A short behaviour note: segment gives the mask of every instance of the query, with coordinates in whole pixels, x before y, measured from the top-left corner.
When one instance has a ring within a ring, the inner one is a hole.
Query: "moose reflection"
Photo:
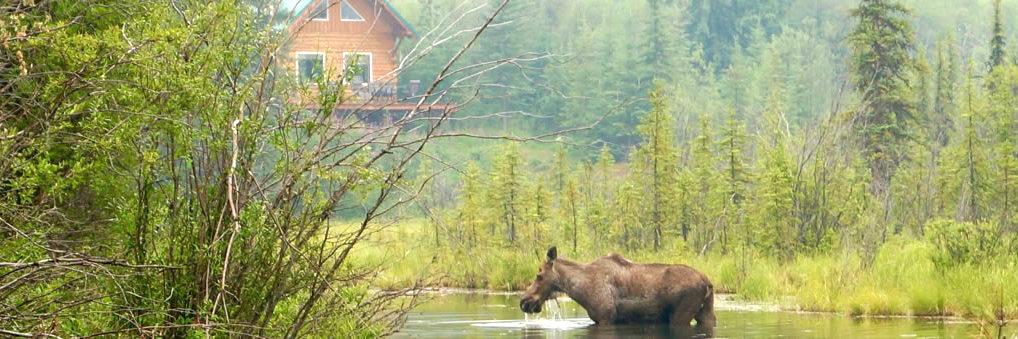
[[[696,331],[712,336],[716,321],[713,306],[713,286],[705,275],[689,266],[661,264],[636,264],[617,254],[602,257],[588,264],[582,264],[559,258],[555,246],[547,251],[547,260],[542,264],[534,281],[519,301],[521,310],[527,313],[540,313],[544,302],[558,293],[565,293],[587,311],[588,315],[598,326],[620,324],[651,323],[668,323],[674,328],[690,328],[692,320],[696,320]]]

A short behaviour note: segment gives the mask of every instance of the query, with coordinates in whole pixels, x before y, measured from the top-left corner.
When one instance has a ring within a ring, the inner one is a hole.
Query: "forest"
[[[512,55],[521,51],[545,51],[544,58],[490,75],[493,82],[514,84],[467,97],[478,102],[463,114],[499,111],[529,117],[510,122],[496,121],[472,128],[503,130],[501,141],[436,146],[440,160],[424,160],[417,178],[432,178],[404,226],[378,243],[404,245],[401,268],[388,273],[391,285],[420,274],[409,267],[429,267],[429,258],[443,285],[514,290],[526,287],[543,248],[556,244],[572,257],[591,259],[613,252],[652,261],[694,263],[739,297],[768,301],[794,295],[797,308],[858,314],[958,315],[985,322],[991,328],[1017,315],[1018,295],[1009,285],[1016,279],[1016,153],[1018,73],[1012,18],[1016,3],[984,0],[956,8],[951,1],[752,1],[519,2],[506,15],[514,24],[496,28],[498,45],[480,45],[475,55]],[[430,13],[445,13],[452,2],[417,0],[424,26]],[[563,136],[546,132],[593,122],[590,128]]]
[[[298,1],[2,0],[0,4],[0,267],[0,335],[22,337],[137,336],[180,337],[376,337],[398,333],[411,311],[428,301],[419,292],[437,287],[516,291],[527,288],[547,247],[581,262],[614,252],[638,262],[687,263],[710,276],[718,290],[742,301],[774,303],[783,309],[863,316],[958,317],[975,325],[977,335],[1002,338],[1018,317],[1018,92],[1018,4],[1009,0],[757,0],[709,0],[395,0],[389,1],[413,26],[417,38],[399,44],[399,85],[420,79],[423,93],[415,109],[385,126],[370,125],[353,114],[339,119],[327,108],[348,102],[351,73],[332,74],[309,86],[290,75],[282,58]],[[455,102],[457,109],[438,116],[414,115],[423,102]]]

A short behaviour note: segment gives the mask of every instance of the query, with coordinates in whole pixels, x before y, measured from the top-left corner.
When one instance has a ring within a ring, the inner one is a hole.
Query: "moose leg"
[[[674,304],[674,312],[671,316],[670,321],[670,327],[678,327],[687,328],[691,327],[691,323],[696,313],[699,309],[699,304],[694,302],[687,296],[683,296]]]
[[[611,325],[616,323],[618,314],[618,308],[609,286],[601,285],[576,293],[569,293],[570,291],[565,292],[569,296],[587,311],[589,317],[597,325]]]
[[[698,330],[704,333],[709,337],[713,337],[716,324],[716,317],[714,312],[713,301],[714,298],[712,286],[708,286],[706,295],[700,307],[697,311],[695,317]]]
[[[588,307],[583,307],[587,310],[589,318],[594,321],[596,325],[611,325],[616,323],[616,306],[605,303],[595,305],[591,305]]]
[[[709,310],[702,310],[696,314],[695,318],[697,322],[697,327],[696,325],[698,331],[707,335],[707,337],[713,337],[716,324],[716,320],[715,315],[712,308]]]

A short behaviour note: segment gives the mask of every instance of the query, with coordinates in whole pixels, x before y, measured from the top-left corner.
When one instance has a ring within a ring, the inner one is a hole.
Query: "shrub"
[[[972,223],[968,222],[959,222],[942,219],[937,219],[928,223],[926,227],[926,236],[928,240],[935,248],[932,258],[937,267],[943,268],[961,264],[984,263],[991,261],[1010,251],[1014,242],[1011,235],[1003,236],[995,223],[989,222]]]

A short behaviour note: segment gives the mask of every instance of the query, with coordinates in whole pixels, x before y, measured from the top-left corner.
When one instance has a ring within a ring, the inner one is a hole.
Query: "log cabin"
[[[383,121],[410,110],[416,106],[422,86],[419,80],[399,79],[399,47],[401,42],[415,38],[416,34],[411,24],[386,0],[304,0],[297,5],[295,20],[289,27],[292,39],[288,54],[292,59],[293,70],[298,80],[312,85],[318,78],[341,80],[348,84],[348,98],[335,108],[337,114],[354,112],[375,122]],[[431,104],[420,108],[424,113],[452,109],[452,104]]]

